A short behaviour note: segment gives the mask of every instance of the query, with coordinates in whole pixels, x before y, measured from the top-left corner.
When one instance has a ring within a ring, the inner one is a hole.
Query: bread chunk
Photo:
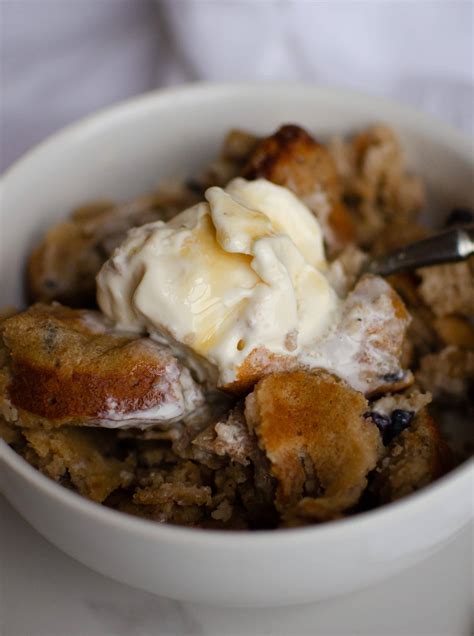
[[[455,263],[423,268],[417,271],[421,277],[420,294],[426,304],[432,309],[436,316],[445,316],[451,314],[458,314],[469,317],[474,316],[474,257],[466,261]]]
[[[338,250],[354,240],[354,226],[350,215],[341,200],[339,177],[335,162],[326,147],[318,142],[304,129],[295,125],[284,125],[272,135],[263,139],[258,142],[242,172],[242,176],[248,179],[264,178],[293,191],[313,212],[320,222],[327,245],[330,250]]]
[[[24,429],[23,434],[28,444],[27,448],[23,451],[26,459],[43,473],[52,479],[65,484],[82,495],[97,502],[103,502],[108,495],[118,488],[128,486],[133,479],[134,462],[129,458],[122,460],[110,455],[116,450],[114,440],[110,435],[111,431],[106,431],[95,429],[73,428],[65,427],[58,430],[36,430]]]
[[[165,425],[182,417],[204,402],[204,397],[201,389],[168,349],[147,338],[142,338],[134,334],[117,333],[100,313],[87,310],[74,310],[57,304],[52,306],[37,304],[25,311],[7,319],[0,324],[0,338],[6,353],[0,381],[2,409],[8,421],[17,421],[24,427],[76,425],[131,426],[139,424],[152,425]]]
[[[369,406],[364,396],[337,378],[323,371],[311,373],[296,371],[271,375],[261,380],[246,400],[245,413],[249,426],[255,430],[261,447],[271,462],[271,470],[278,482],[275,505],[288,524],[325,520],[338,517],[357,502],[367,483],[367,475],[375,466],[383,450],[380,433],[371,420],[363,417]]]
[[[388,125],[378,124],[363,131],[346,141],[338,137],[330,141],[329,150],[337,166],[343,190],[343,198],[354,220],[357,243],[368,250],[376,252],[390,244],[394,247],[407,233],[411,234],[414,220],[424,205],[425,192],[422,180],[408,172],[401,144],[394,131]]]
[[[337,325],[325,338],[318,342],[300,357],[303,364],[308,368],[323,368],[347,381],[351,386],[367,395],[372,395],[390,391],[398,391],[410,385],[413,380],[412,374],[403,370],[401,366],[401,356],[406,330],[410,322],[410,317],[402,300],[391,286],[383,278],[366,275],[362,277],[347,297],[342,307],[341,317]]]
[[[419,368],[416,374],[416,379],[424,389],[431,392],[435,398],[442,401],[451,400],[467,400],[472,399],[474,383],[474,350],[460,348],[452,344],[436,352],[425,355],[421,359]]]
[[[375,494],[379,504],[387,503],[401,498],[425,486],[444,474],[452,465],[452,459],[451,452],[440,434],[439,430],[427,409],[423,408],[415,417],[411,425],[393,440],[388,447],[387,453],[377,466],[375,478],[370,487],[371,492]]]
[[[54,300],[76,307],[94,307],[96,290],[95,277],[104,262],[108,259],[115,247],[123,241],[129,229],[153,221],[171,219],[175,214],[198,201],[199,197],[187,188],[181,187],[163,187],[157,192],[142,196],[126,203],[117,205],[107,200],[93,202],[75,209],[69,218],[53,225],[32,252],[27,267],[27,280],[30,297],[34,301],[50,302]]]

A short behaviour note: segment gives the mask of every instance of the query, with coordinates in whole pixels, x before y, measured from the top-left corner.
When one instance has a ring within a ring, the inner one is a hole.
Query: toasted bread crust
[[[351,216],[340,199],[340,184],[336,164],[325,146],[319,143],[301,127],[294,125],[284,125],[272,135],[259,141],[242,172],[242,176],[248,179],[265,178],[272,182],[290,189],[310,207],[322,223],[326,239],[330,245],[339,248],[354,240],[355,230]],[[329,213],[318,210],[319,206],[312,206],[312,196],[319,193],[326,197]]]
[[[278,129],[276,133],[259,141],[243,171],[243,176],[250,179],[263,177],[279,185],[290,187],[297,195],[302,196],[312,193],[317,185],[327,194],[331,201],[338,201],[339,187],[337,169],[327,149],[319,143],[301,127],[294,125],[284,125]]]
[[[147,339],[114,333],[98,312],[75,310],[60,306],[34,305],[29,310],[5,320],[0,327],[0,333],[9,356],[9,380],[7,394],[13,406],[59,424],[72,420],[82,423],[89,419],[108,419],[108,413],[127,415],[158,407],[178,397],[177,387],[181,370],[178,363],[169,352]]]
[[[248,355],[237,371],[235,380],[219,388],[224,391],[238,396],[247,394],[257,382],[264,376],[274,373],[295,370],[299,366],[296,356],[282,355],[272,353],[262,346],[255,349]]]
[[[267,376],[257,384],[254,391],[246,400],[246,416],[250,426],[255,429],[260,443],[272,465],[272,472],[278,481],[275,505],[290,524],[298,517],[308,517],[316,521],[338,516],[346,509],[357,502],[366,484],[366,474],[374,468],[382,450],[380,435],[375,425],[362,416],[369,406],[363,395],[350,388],[346,383],[323,371],[312,373],[296,371]],[[311,511],[307,512],[307,499],[311,499]]]

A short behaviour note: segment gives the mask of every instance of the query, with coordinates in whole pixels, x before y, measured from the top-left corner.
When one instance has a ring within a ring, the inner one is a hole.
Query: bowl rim
[[[474,158],[473,138],[466,133],[432,115],[419,110],[411,105],[378,95],[334,85],[324,85],[298,81],[260,81],[232,82],[226,83],[206,81],[207,82],[194,82],[154,89],[101,108],[55,131],[21,155],[8,166],[0,176],[0,186],[4,186],[4,182],[14,176],[17,169],[21,168],[22,164],[35,158],[51,146],[67,140],[69,136],[91,134],[95,128],[100,128],[104,122],[122,118],[128,111],[150,107],[157,101],[164,102],[179,99],[197,98],[201,96],[219,95],[231,92],[253,91],[257,93],[264,91],[304,91],[322,99],[338,97],[355,101],[362,105],[367,104],[377,104],[386,109],[396,111],[398,116],[411,121],[419,129],[436,129],[438,138],[454,140],[455,145]]]
[[[295,541],[334,538],[357,527],[362,532],[369,526],[390,524],[394,517],[413,513],[423,502],[426,507],[432,499],[447,497],[462,483],[474,477],[474,459],[467,460],[444,476],[418,491],[398,501],[339,520],[297,528],[250,531],[193,528],[157,522],[120,512],[92,501],[64,487],[42,474],[0,439],[0,461],[35,488],[61,505],[98,522],[124,530],[176,543],[193,541],[197,547],[203,547],[211,542],[214,547],[234,548],[268,545],[278,543],[282,546]],[[74,142],[76,136],[92,135],[104,126],[134,114],[138,110],[152,108],[159,102],[217,97],[232,93],[253,92],[258,95],[263,92],[302,91],[312,98],[329,99],[337,98],[354,100],[360,105],[376,105],[393,112],[419,130],[431,136],[435,130],[437,139],[455,147],[467,156],[474,156],[472,139],[457,129],[409,106],[387,98],[347,89],[297,82],[249,82],[227,83],[200,82],[157,89],[128,99],[99,110],[55,132],[14,161],[0,177],[0,189],[4,189],[26,162],[33,161],[55,145]]]

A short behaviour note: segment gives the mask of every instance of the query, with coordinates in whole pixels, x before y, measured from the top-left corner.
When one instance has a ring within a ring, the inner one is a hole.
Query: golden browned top
[[[261,445],[272,464],[272,471],[279,483],[276,500],[278,510],[288,517],[303,515],[310,499],[308,515],[317,520],[336,516],[351,505],[355,504],[366,485],[366,474],[373,469],[382,450],[380,435],[375,425],[363,416],[368,408],[368,403],[362,394],[355,391],[342,381],[323,371],[312,373],[295,371],[267,376],[257,384],[253,393],[246,399],[246,416],[250,425],[254,427]]]
[[[273,373],[293,370],[299,366],[298,360],[295,356],[276,354],[271,352],[263,346],[252,350],[237,370],[236,378],[233,382],[219,387],[222,390],[237,396],[242,396],[249,392],[258,380],[264,376]]]
[[[297,195],[302,196],[312,193],[317,185],[327,194],[330,200],[337,200],[339,195],[339,186],[337,170],[333,160],[327,149],[302,128],[295,125],[283,125],[274,134],[261,140],[255,148],[243,170],[243,176],[252,179],[263,177],[279,185],[286,186],[293,190]]]
[[[241,174],[246,178],[253,179],[262,177],[291,190],[311,208],[322,224],[326,240],[336,247],[343,246],[354,239],[354,228],[352,219],[346,208],[340,199],[341,189],[336,165],[327,148],[318,142],[304,129],[295,125],[284,125],[272,135],[261,140],[256,146]],[[310,197],[320,193],[326,195],[329,208],[329,214],[320,210],[320,203]]]
[[[7,391],[13,405],[42,417],[60,421],[75,418],[107,418],[108,412],[131,413],[158,406],[173,394],[173,384],[178,381],[180,370],[177,362],[169,352],[147,339],[112,332],[109,326],[98,312],[71,309],[58,305],[49,306],[38,304],[4,321],[0,326],[0,333],[8,354],[10,380]]]

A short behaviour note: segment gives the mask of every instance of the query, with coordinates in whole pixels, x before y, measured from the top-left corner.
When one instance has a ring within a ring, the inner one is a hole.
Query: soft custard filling
[[[264,348],[270,353],[294,356],[322,337],[339,315],[340,301],[325,275],[327,267],[319,224],[307,207],[288,190],[264,180],[249,181],[239,178],[234,180],[224,189],[212,187],[205,192],[206,201],[184,211],[167,223],[159,221],[132,230],[123,244],[117,249],[98,275],[98,302],[103,312],[121,328],[136,331],[146,331],[154,338],[168,343],[181,354],[185,355],[207,376],[223,385],[234,381],[239,368],[254,349]]]

